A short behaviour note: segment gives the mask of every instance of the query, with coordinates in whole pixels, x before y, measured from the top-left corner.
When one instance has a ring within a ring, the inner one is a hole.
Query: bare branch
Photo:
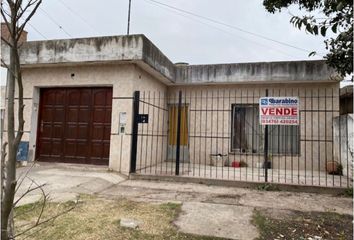
[[[11,45],[10,42],[3,37],[1,35],[1,40],[6,43],[9,47],[13,47],[12,43]]]
[[[1,62],[4,66],[6,68],[10,71],[10,67],[7,65],[3,59],[2,57],[0,60]]]
[[[75,204],[67,209],[57,214],[56,215],[49,218],[40,222],[39,222],[31,227],[30,227],[22,232],[17,234],[14,236],[15,238],[26,233],[35,228],[39,226],[49,222],[52,221],[56,220],[59,217],[68,213],[74,209],[75,209],[79,201],[78,202],[78,198],[75,202]],[[42,229],[38,230],[39,231]]]
[[[19,176],[18,179],[19,182],[18,183],[15,191],[17,192],[23,182],[26,178],[33,167],[34,167],[35,163],[36,162],[33,162],[30,167]]]
[[[6,24],[7,27],[9,32],[11,33],[9,34],[12,34],[12,30],[11,32],[9,25],[10,27],[10,24],[6,16],[6,15],[10,17],[10,16],[5,10],[3,6],[3,4],[1,4],[1,7],[0,12],[3,19]]]
[[[43,202],[41,210],[36,222],[36,224],[37,226],[40,221],[45,207],[47,200],[48,195],[46,195],[44,190],[43,187],[45,185],[40,185],[36,183],[33,179],[31,179],[32,183],[33,181],[41,191],[43,196]]]
[[[16,206],[23,198],[24,197],[30,193],[36,190],[40,189],[42,191],[42,189],[41,188],[45,186],[45,184],[44,184],[31,188],[33,187],[29,187],[26,191],[25,193],[24,193],[14,202],[13,207],[17,207]]]
[[[19,214],[14,215],[14,218],[16,218],[20,216],[24,215],[34,210],[37,206],[37,204],[32,204],[32,207],[24,211],[20,211],[22,212]],[[28,222],[26,223],[25,223],[21,225],[17,226],[20,228],[33,224],[33,222]],[[51,200],[50,199],[48,194],[45,196],[47,197],[47,201]]]
[[[10,67],[6,64],[2,58],[0,60],[1,62],[5,67],[13,76],[17,81],[17,78],[15,74]]]
[[[11,15],[7,12],[5,6],[4,8],[2,4],[2,9],[1,10],[3,11],[4,15],[8,16],[10,19]],[[7,21],[7,18],[6,19]],[[5,20],[5,19],[4,18],[4,20]]]
[[[21,10],[17,16],[17,20],[20,20],[25,12],[38,1],[33,0],[35,1],[32,0],[30,1],[29,1],[25,7],[26,8],[22,8],[20,4],[20,8],[19,9]]]
[[[29,15],[30,16],[27,16],[25,20],[19,27],[17,31],[17,38],[16,40],[18,41],[27,23],[32,17],[35,13],[40,5],[42,1],[43,0],[39,0],[36,2],[32,4],[35,4],[35,7],[34,7]]]

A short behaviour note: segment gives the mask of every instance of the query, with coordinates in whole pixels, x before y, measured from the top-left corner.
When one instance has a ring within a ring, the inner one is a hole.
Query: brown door
[[[40,100],[40,106],[36,158],[40,161],[76,163],[108,165],[109,157],[111,122],[112,98],[112,88],[56,88],[54,89],[41,89]]]

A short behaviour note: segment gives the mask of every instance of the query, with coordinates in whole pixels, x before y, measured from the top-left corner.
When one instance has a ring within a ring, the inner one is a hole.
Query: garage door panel
[[[88,148],[87,142],[86,141],[84,142],[78,142],[76,146],[77,150],[76,155],[78,157],[86,158],[86,157],[88,154],[89,149]]]
[[[111,114],[111,109],[106,109],[105,112],[105,123],[109,123],[110,125],[111,121],[111,117],[112,113]]]
[[[108,106],[110,110],[111,109],[112,103],[113,92],[111,91],[110,91],[106,93],[106,101],[105,105],[107,108]]]
[[[80,105],[83,106],[90,106],[91,104],[91,92],[92,91],[88,90],[81,93],[80,101]]]
[[[77,127],[76,123],[72,123],[74,124],[66,124],[65,131],[65,139],[69,140],[70,139],[76,139],[77,137]]]
[[[62,153],[62,145],[61,140],[57,141],[53,141],[52,144],[52,155],[60,156]]]
[[[48,91],[46,95],[44,96],[43,97],[44,102],[45,100],[45,104],[50,105],[54,105],[56,102],[56,95],[55,91]]]
[[[110,140],[110,138],[111,132],[110,134],[111,130],[111,127],[109,126],[105,126],[104,129],[104,135],[103,139],[108,140]]]
[[[98,164],[108,164],[111,124],[112,88],[57,88],[55,89],[42,89],[40,103],[40,123],[37,141],[37,159],[41,161],[53,161],[79,163]]]
[[[76,90],[76,89],[74,90],[68,90],[68,100],[67,104],[71,106],[79,106],[80,104],[80,90]]]
[[[51,151],[52,145],[50,140],[43,140],[41,144],[40,153],[40,154],[45,155],[50,155],[51,153]]]
[[[55,110],[50,107],[46,107],[43,109],[44,113],[42,119],[44,121],[49,121],[49,122],[53,121],[53,111]]]
[[[104,143],[103,146],[103,156],[109,156],[110,145],[108,141],[107,143]]]
[[[61,124],[53,124],[52,129],[52,133],[51,137],[54,138],[56,138],[61,139],[63,136],[63,125]]]
[[[95,124],[92,128],[93,132],[92,130],[92,140],[102,140],[104,137],[104,127],[103,125],[99,125]]]
[[[76,154],[76,142],[71,140],[66,140],[64,144],[64,156],[67,157],[74,157]]]
[[[82,139],[87,140],[89,137],[89,125],[87,124],[80,124],[77,129],[78,134],[77,135],[77,139]]]
[[[51,123],[47,123],[43,122],[40,127],[42,132],[42,137],[49,138],[52,136],[52,129],[53,131],[52,125]]]
[[[101,123],[105,122],[105,109],[103,108],[97,108],[93,109],[93,121],[96,122]]]
[[[80,108],[78,111],[78,121],[81,122],[89,122],[90,120],[90,110],[87,108]]]
[[[66,112],[67,112],[66,121],[71,122],[77,122],[78,120],[79,112],[79,108],[78,110],[75,106],[75,108],[69,107]]]
[[[91,145],[91,156],[97,158],[101,158],[103,153],[103,146],[101,142],[93,142]]]
[[[63,106],[65,103],[65,91],[63,90],[57,90],[59,91],[54,90],[55,92],[55,103],[52,104],[58,106]]]
[[[55,107],[53,110],[53,117],[52,121],[58,122],[62,122],[64,121],[65,113],[64,107],[59,107],[61,108]]]
[[[94,106],[106,106],[106,98],[107,93],[105,91],[101,90],[95,90],[93,94],[93,100]]]

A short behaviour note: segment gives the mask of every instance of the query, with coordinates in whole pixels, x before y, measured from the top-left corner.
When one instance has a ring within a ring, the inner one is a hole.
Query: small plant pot
[[[327,173],[330,174],[335,174],[338,168],[339,164],[338,162],[334,161],[329,161],[331,162],[327,162],[326,169]]]
[[[326,169],[328,174],[339,175],[343,175],[343,166],[339,163],[335,161],[330,161],[332,162],[327,162],[327,164]]]
[[[231,165],[232,167],[236,168],[240,168],[240,162],[236,161],[233,161]]]

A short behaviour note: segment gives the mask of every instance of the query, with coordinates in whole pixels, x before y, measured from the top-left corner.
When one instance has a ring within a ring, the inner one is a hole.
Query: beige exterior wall
[[[113,87],[111,138],[109,168],[125,174],[129,174],[130,162],[133,91],[141,90],[140,113],[149,114],[149,124],[139,124],[139,132],[137,158],[137,169],[143,169],[149,166],[167,161],[168,129],[168,104],[177,103],[177,92],[182,89],[186,94],[183,100],[189,105],[189,135],[195,137],[190,137],[187,152],[191,164],[210,164],[210,154],[218,153],[229,154],[231,160],[244,160],[251,166],[256,167],[258,162],[263,162],[263,155],[230,153],[230,113],[232,104],[258,104],[258,98],[265,95],[265,89],[269,89],[269,96],[299,96],[301,113],[300,135],[300,153],[295,155],[279,155],[273,154],[271,159],[274,168],[325,170],[325,161],[330,161],[333,152],[332,133],[332,121],[339,113],[338,83],[304,84],[248,84],[193,86],[167,86],[153,76],[134,64],[115,64],[95,65],[60,67],[30,68],[23,69],[23,77],[25,105],[25,124],[23,141],[30,141],[29,160],[34,160],[35,154],[39,101],[39,89],[50,87],[70,87],[109,86]],[[127,122],[125,134],[119,134],[119,112],[127,112]],[[190,111],[191,109],[220,110],[226,111]],[[212,101],[210,96],[219,96],[219,100]],[[194,136],[212,136],[214,139],[199,137]],[[75,76],[71,77],[72,72]]]
[[[210,164],[210,154],[228,154],[231,161],[246,161],[249,167],[256,167],[258,163],[262,163],[264,159],[263,154],[241,153],[233,153],[230,149],[231,142],[230,138],[231,130],[231,109],[232,104],[258,104],[259,97],[265,97],[265,90],[269,89],[269,96],[298,96],[300,100],[300,150],[299,154],[270,154],[273,168],[285,169],[314,170],[325,170],[325,165],[327,161],[331,161],[333,154],[332,129],[333,117],[339,116],[339,102],[338,91],[339,87],[338,83],[324,83],[320,84],[289,84],[283,85],[279,84],[268,85],[264,84],[260,85],[219,85],[184,87],[172,87],[168,89],[170,95],[182,90],[186,95],[183,100],[190,107],[189,116],[189,135],[196,136],[189,139],[189,156],[191,163],[204,164]]]
[[[110,158],[110,167],[114,170],[127,174],[129,173],[130,164],[132,123],[132,99],[116,99],[119,110],[115,111],[115,114],[112,114],[112,132]],[[160,156],[154,148],[153,142],[147,141],[149,137],[143,136],[143,134],[155,134],[159,129],[157,123],[157,112],[155,116],[152,112],[153,107],[140,102],[140,113],[149,113],[149,124],[139,124],[139,130],[138,147],[144,149],[151,149],[151,153],[149,157],[137,155],[137,169],[148,167],[152,164],[157,161],[157,155]],[[125,92],[122,96],[128,97],[132,98],[134,91],[144,91],[147,98],[150,91],[150,97],[153,102],[154,93],[156,99],[158,94],[165,94],[167,87],[158,80],[138,67],[135,67],[133,73],[134,79],[132,87],[130,90]],[[126,112],[128,118],[126,134],[122,135],[114,134],[118,133],[119,119],[119,112]],[[144,97],[143,92],[140,97]],[[157,100],[155,104],[158,105]],[[163,105],[162,101],[160,104]]]
[[[111,136],[109,168],[127,174],[129,173],[130,163],[131,128],[132,124],[132,98],[134,90],[142,90],[149,91],[164,92],[167,88],[158,80],[157,80],[134,64],[112,64],[108,65],[77,66],[63,67],[29,68],[23,69],[24,100],[25,106],[24,114],[25,122],[24,133],[22,141],[29,141],[29,160],[34,160],[36,144],[38,115],[39,107],[39,88],[58,87],[98,87],[106,86],[113,87]],[[119,133],[119,112],[126,112],[127,116],[127,123],[124,135]],[[71,77],[72,72],[75,76]]]

